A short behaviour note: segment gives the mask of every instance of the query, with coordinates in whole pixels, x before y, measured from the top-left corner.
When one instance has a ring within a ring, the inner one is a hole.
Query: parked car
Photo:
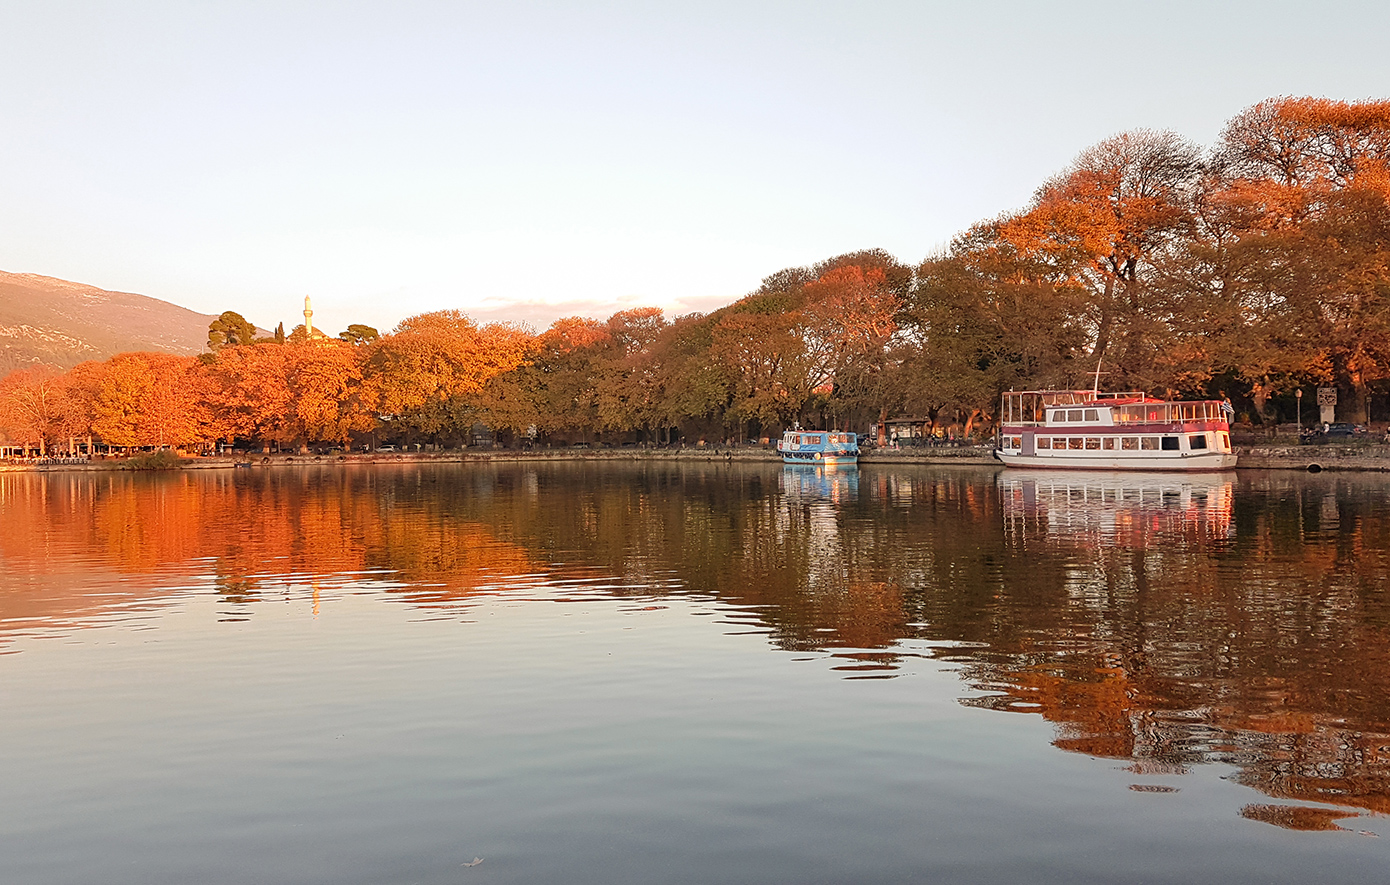
[[[1361,432],[1355,424],[1338,422],[1320,425],[1300,433],[1300,443],[1305,444],[1321,444],[1336,440],[1347,440]]]
[[[388,444],[377,447],[377,452],[394,452],[398,450],[395,445]]]

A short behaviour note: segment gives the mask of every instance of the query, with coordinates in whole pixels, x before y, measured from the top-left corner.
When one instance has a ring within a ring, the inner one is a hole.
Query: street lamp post
[[[1298,426],[1300,433],[1302,432],[1301,416],[1301,402],[1303,395],[1302,388],[1296,390],[1296,394],[1298,421]]]

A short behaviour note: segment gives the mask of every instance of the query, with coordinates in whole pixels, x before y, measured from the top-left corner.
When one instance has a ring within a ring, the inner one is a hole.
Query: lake
[[[1385,881],[1390,841],[1390,477],[1250,471],[1186,477],[1028,473],[976,467],[875,467],[837,472],[775,465],[571,463],[266,467],[253,470],[0,475],[0,881],[8,883],[1009,883]]]

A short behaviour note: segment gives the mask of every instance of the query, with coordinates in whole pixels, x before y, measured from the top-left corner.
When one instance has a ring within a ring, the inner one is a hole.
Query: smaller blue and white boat
[[[784,463],[815,466],[839,466],[856,464],[859,451],[856,434],[842,431],[809,431],[794,429],[785,432],[777,447],[782,456]]]

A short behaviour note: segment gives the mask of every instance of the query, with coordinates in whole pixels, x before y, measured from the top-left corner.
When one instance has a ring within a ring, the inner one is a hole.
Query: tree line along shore
[[[141,352],[81,364],[65,372],[34,365],[0,378],[0,432],[14,451],[285,449],[382,444],[456,446],[481,439],[503,445],[737,442],[774,437],[791,424],[867,431],[898,418],[926,433],[976,438],[991,432],[1002,390],[1092,386],[1108,389],[1231,400],[1241,423],[1268,427],[1296,419],[1298,390],[1338,389],[1338,419],[1365,424],[1390,419],[1390,102],[1280,97],[1236,113],[1212,147],[1200,148],[1172,132],[1135,130],[1098,142],[1040,187],[1027,207],[974,224],[941,253],[911,267],[879,249],[853,252],[769,275],[753,293],[715,312],[669,318],[656,308],[624,310],[604,320],[568,317],[539,332],[515,324],[480,325],[454,309],[410,317],[385,334],[356,324],[334,338],[304,327],[263,338],[235,311],[224,313],[209,329],[209,351],[197,357]]]

